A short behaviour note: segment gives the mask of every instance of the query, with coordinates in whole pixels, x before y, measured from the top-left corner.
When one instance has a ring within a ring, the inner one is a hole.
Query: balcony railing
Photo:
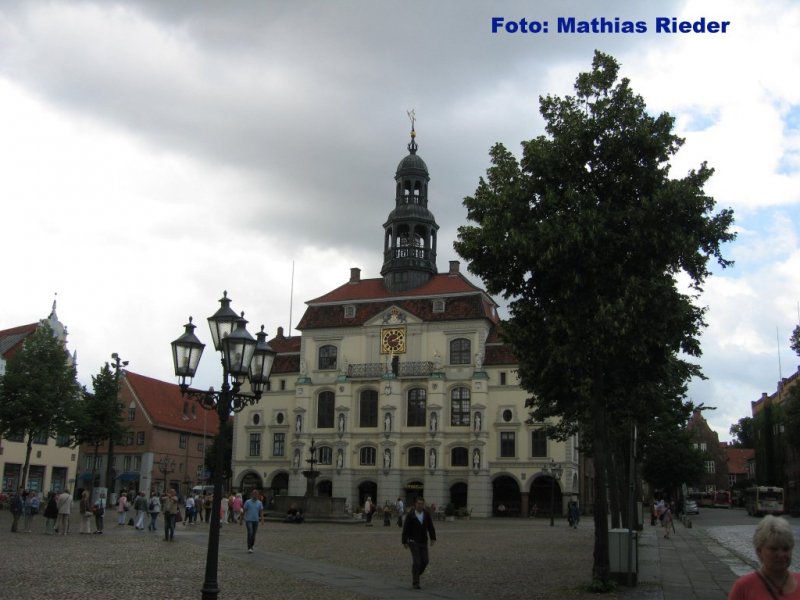
[[[391,366],[381,363],[362,363],[348,365],[347,377],[354,379],[378,379],[391,372]],[[434,363],[429,361],[420,361],[418,362],[400,362],[398,372],[398,377],[421,377],[430,376],[434,371]]]

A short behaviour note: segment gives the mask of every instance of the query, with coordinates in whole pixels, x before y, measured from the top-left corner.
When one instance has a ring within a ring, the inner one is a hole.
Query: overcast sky
[[[702,302],[709,308],[701,363],[709,380],[691,385],[691,400],[718,408],[704,415],[725,440],[731,423],[750,414],[750,403],[800,365],[788,343],[800,301],[800,72],[800,4],[789,0],[693,0],[651,3],[617,1],[299,1],[4,2],[0,7],[0,218],[3,247],[0,330],[45,318],[57,292],[58,315],[69,330],[69,348],[78,352],[80,381],[86,385],[114,351],[137,373],[174,381],[169,345],[193,314],[201,339],[210,344],[205,318],[214,312],[224,289],[257,332],[262,322],[271,335],[298,322],[306,302],[348,281],[350,267],[361,267],[363,278],[378,277],[382,261],[382,225],[393,206],[395,168],[407,152],[409,108],[416,110],[419,151],[431,171],[430,206],[440,226],[438,267],[445,272],[458,226],[466,222],[462,198],[473,193],[496,141],[519,155],[520,143],[543,132],[538,95],[571,93],[577,72],[588,70],[595,48],[615,56],[652,113],[671,112],[686,143],[673,162],[672,175],[681,176],[705,159],[717,172],[706,188],[721,208],[733,207],[739,239],[723,250],[737,265],[710,278]],[[557,18],[643,20],[646,34],[557,33]],[[656,34],[656,17],[729,22],[726,33]],[[491,33],[491,19],[548,21],[548,34]],[[196,384],[219,386],[220,370],[208,347]]]

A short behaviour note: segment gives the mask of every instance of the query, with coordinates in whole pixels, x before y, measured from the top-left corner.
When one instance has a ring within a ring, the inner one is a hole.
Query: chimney
[[[450,262],[449,260],[449,275],[452,276],[457,275],[459,274],[460,266],[460,262],[455,260],[451,260]]]
[[[351,268],[350,271],[351,271],[350,278],[350,283],[355,283],[360,282],[360,277],[361,269],[359,268]]]
[[[279,326],[277,329],[277,333],[276,337],[279,338],[283,338],[284,336],[284,331],[282,326]]]

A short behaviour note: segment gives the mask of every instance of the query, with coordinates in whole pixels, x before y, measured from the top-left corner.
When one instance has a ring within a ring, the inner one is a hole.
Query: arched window
[[[469,339],[463,338],[460,338],[450,341],[450,365],[465,364],[471,364],[471,343]]]
[[[422,447],[413,447],[408,449],[408,467],[425,467],[425,449]]]
[[[470,392],[469,388],[463,387],[456,387],[451,392],[451,426],[470,426]]]
[[[337,350],[336,346],[330,345],[325,345],[320,347],[318,357],[318,366],[319,370],[332,370],[337,368]]]
[[[424,427],[426,424],[426,390],[419,388],[415,388],[408,391],[407,412],[407,427]]]
[[[360,393],[359,412],[359,423],[360,427],[378,427],[378,392],[375,390],[365,390]]]
[[[318,395],[317,414],[317,428],[334,428],[334,412],[335,396],[333,392],[329,391],[323,391]]]
[[[360,450],[360,465],[373,466],[376,464],[376,447],[362,447]]]
[[[456,447],[451,450],[451,466],[456,467],[464,467],[468,466],[468,449],[464,447]]]

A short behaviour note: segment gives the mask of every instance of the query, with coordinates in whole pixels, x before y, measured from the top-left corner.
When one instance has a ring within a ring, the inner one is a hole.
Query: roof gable
[[[212,410],[205,411],[196,401],[182,396],[178,385],[161,381],[125,370],[123,381],[147,414],[148,419],[157,427],[173,429],[201,434],[215,435],[219,428],[219,420],[216,412]],[[208,414],[203,416],[203,411]]]

